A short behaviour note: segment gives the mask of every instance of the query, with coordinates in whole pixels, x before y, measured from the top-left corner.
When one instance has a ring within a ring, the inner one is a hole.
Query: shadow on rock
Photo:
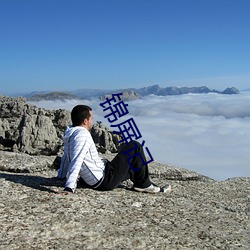
[[[42,191],[53,193],[58,193],[49,187],[64,187],[65,181],[63,180],[61,180],[55,177],[48,178],[40,176],[32,176],[28,175],[14,174],[0,173],[0,178],[2,178],[15,183],[24,185],[25,186]]]

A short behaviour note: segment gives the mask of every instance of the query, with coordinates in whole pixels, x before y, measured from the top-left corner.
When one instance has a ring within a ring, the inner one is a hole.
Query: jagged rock
[[[65,130],[66,126],[68,126],[71,122],[70,112],[64,109],[59,109],[52,112],[54,113],[54,117],[52,121],[54,125],[58,131],[59,134],[60,132]]]
[[[1,97],[0,104],[0,124],[1,148],[3,149],[6,147],[13,150],[24,152],[31,154],[56,154],[62,145],[61,136],[64,130],[63,125],[69,122],[70,116],[66,111],[58,110],[60,111],[51,111],[39,108],[33,105],[26,103],[26,98],[17,98]]]
[[[46,152],[46,154],[55,154],[57,147],[60,143],[56,130],[50,118],[44,115],[44,111],[39,111],[37,115],[23,115],[22,119],[19,126],[19,131],[20,131],[18,140],[17,145],[20,150],[29,154],[35,154],[37,151],[42,152]]]
[[[46,110],[27,103],[25,98],[11,98],[2,96],[0,99],[0,149],[4,150],[7,149],[12,151],[23,152],[35,155],[35,154],[50,155],[62,154],[63,145],[62,136],[65,130],[66,126],[71,124],[70,113],[69,111],[63,109],[55,110]],[[113,133],[100,122],[93,125],[92,135],[97,147],[100,152],[117,152],[118,148],[118,141],[122,139],[120,136]]]
[[[95,123],[97,124],[94,124],[92,129],[91,134],[98,150],[98,151],[103,153],[107,152],[111,152],[114,153],[118,151],[119,147],[120,147],[119,142],[122,138],[120,135],[114,133],[107,128],[103,123],[99,122]]]

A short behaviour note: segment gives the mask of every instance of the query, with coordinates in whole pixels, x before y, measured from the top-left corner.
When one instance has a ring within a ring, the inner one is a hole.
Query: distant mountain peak
[[[226,94],[238,94],[241,92],[239,90],[234,87],[229,87],[227,88],[221,93]]]
[[[36,94],[29,98],[28,99],[29,101],[33,101],[50,100],[60,100],[75,99],[79,99],[81,98],[77,96],[66,92],[60,92],[54,91],[56,92],[52,92],[41,94]]]

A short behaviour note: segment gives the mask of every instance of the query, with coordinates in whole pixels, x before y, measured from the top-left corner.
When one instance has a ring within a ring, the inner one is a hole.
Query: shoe
[[[133,187],[134,190],[140,192],[153,193],[157,193],[162,192],[166,193],[171,191],[171,186],[168,184],[163,187],[160,187],[152,183],[149,187],[145,188],[143,188]]]

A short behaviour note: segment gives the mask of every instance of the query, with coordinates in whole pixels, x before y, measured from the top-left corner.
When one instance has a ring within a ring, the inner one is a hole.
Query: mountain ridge
[[[103,96],[107,96],[116,93],[126,93],[127,99],[130,100],[129,92],[131,95],[131,99],[138,98],[152,94],[160,96],[175,95],[180,95],[192,93],[199,94],[206,94],[210,93],[225,94],[229,95],[234,94],[238,94],[241,92],[237,88],[233,87],[228,87],[223,91],[219,91],[214,89],[210,89],[206,86],[194,87],[179,87],[175,86],[165,87],[161,87],[157,84],[146,87],[138,88],[112,89],[114,90],[100,89],[96,89],[86,88],[69,91],[35,91],[21,95],[31,101],[49,100],[53,100],[60,99],[58,100],[73,99],[84,99],[99,98],[103,98]]]

